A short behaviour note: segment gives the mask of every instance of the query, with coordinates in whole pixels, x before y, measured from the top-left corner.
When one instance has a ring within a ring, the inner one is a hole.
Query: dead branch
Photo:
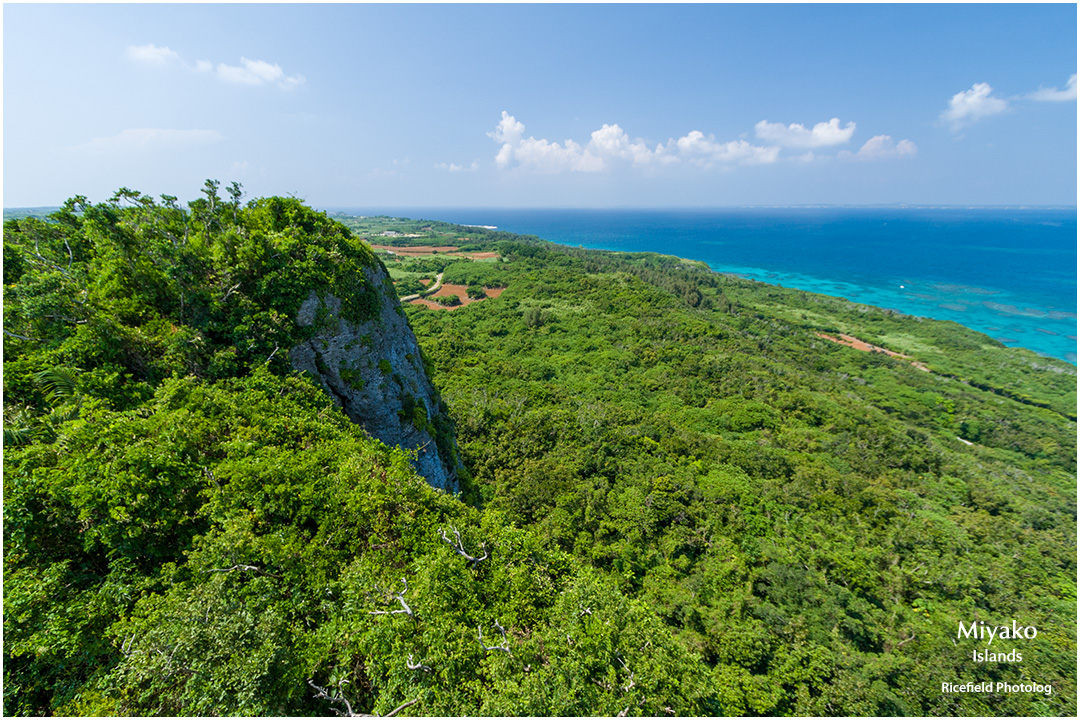
[[[312,688],[318,691],[314,697],[318,699],[325,699],[331,702],[342,703],[345,707],[345,712],[341,712],[336,708],[331,708],[338,716],[353,717],[357,717],[352,708],[351,703],[344,697],[342,692],[342,697],[337,697],[330,695],[326,689],[317,685],[310,679],[306,681]],[[348,682],[343,679],[338,684],[338,690],[340,694],[342,685]]]
[[[459,530],[455,527],[451,526],[451,530],[456,538],[456,543],[450,539],[441,527],[438,531],[442,538],[455,552],[471,562],[474,567],[482,560],[487,559],[488,555],[485,544],[481,543],[481,548],[484,552],[483,556],[479,557],[475,557],[470,555],[465,551]]]
[[[909,638],[906,639],[900,642],[896,645],[895,644],[894,649],[899,647],[909,642],[914,639],[915,639],[916,635],[912,633]]]
[[[495,645],[491,646],[485,645],[483,640],[480,626],[478,626],[478,639],[482,648],[486,651],[498,650],[506,653],[510,655],[512,654],[508,646],[505,630],[497,620],[493,624],[501,633],[503,640],[503,645]]]
[[[406,662],[406,667],[411,670],[421,670],[425,672],[431,672],[431,667],[413,661],[413,655],[414,654],[410,653]]]
[[[402,710],[418,702],[422,698],[418,697],[416,699],[403,703],[396,708],[390,711],[385,717],[393,717],[397,713]]]
[[[404,599],[404,594],[408,592],[408,588],[406,579],[402,578],[404,589],[399,593],[395,592],[391,592],[391,597],[397,600],[401,605],[403,609],[387,611],[369,611],[369,614],[380,615],[407,614],[410,617],[415,617],[414,613]],[[378,585],[375,590],[379,590]]]
[[[4,329],[4,334],[8,336],[23,340],[32,341],[40,341],[41,339],[29,337],[17,334],[7,330],[8,329]]]
[[[314,684],[312,680],[308,678],[307,682],[312,688],[318,691],[314,696],[317,699],[325,699],[331,702],[342,703],[345,707],[345,711],[343,712],[333,707],[331,708],[337,715],[347,717],[380,717],[377,715],[371,715],[363,713],[355,713],[350,703],[344,696],[336,697],[330,694],[327,689]],[[422,697],[418,697],[410,701],[405,702],[392,710],[383,717],[392,717],[402,710],[418,702]],[[347,684],[347,680],[343,680],[338,683],[338,690],[340,694],[342,684]]]
[[[240,288],[241,284],[242,283],[238,282],[230,288],[228,290],[221,301],[223,302],[227,301],[234,292]]]
[[[253,572],[263,576],[275,578],[280,578],[281,576],[267,572],[256,566],[237,563],[230,568],[210,569],[202,572],[209,573],[216,573],[214,572],[226,573],[238,570],[245,572]]]
[[[627,706],[627,707],[620,711],[616,716],[617,717],[627,717],[628,712],[629,710],[629,706]]]
[[[629,692],[635,685],[634,677],[634,673],[630,671],[628,667],[621,657],[617,657],[624,670],[630,673],[628,684],[621,687],[624,692]]]

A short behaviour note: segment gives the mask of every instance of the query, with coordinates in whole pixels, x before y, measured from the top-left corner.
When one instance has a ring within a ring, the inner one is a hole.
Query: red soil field
[[[874,351],[884,353],[893,357],[910,360],[910,357],[890,350],[869,344],[852,336],[840,334],[838,338],[822,333],[815,333],[818,337],[865,352],[870,352]],[[918,369],[929,373],[929,368],[918,362],[912,360],[911,364]]]
[[[440,289],[428,297],[410,301],[411,304],[416,304],[439,310],[452,310],[475,302],[479,302],[487,298],[474,299],[467,296],[467,286],[455,284],[443,284]],[[454,306],[445,306],[427,298],[444,297],[456,294],[461,304]],[[489,289],[485,288],[488,297],[497,297],[504,292],[506,288],[495,288]]]

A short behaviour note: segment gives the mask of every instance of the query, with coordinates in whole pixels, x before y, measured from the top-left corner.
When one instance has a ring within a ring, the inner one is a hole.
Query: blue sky
[[[249,196],[294,194],[319,207],[525,207],[700,206],[826,204],[1075,204],[1077,196],[1076,5],[962,5],[77,5],[5,4],[4,9],[4,207],[55,205],[76,194],[103,201],[120,186],[192,200],[207,178],[242,182]]]

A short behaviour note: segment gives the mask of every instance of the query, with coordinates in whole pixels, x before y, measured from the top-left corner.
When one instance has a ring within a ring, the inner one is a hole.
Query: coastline
[[[953,321],[991,337],[1009,347],[1024,347],[1038,354],[1077,364],[1076,208],[980,208],[895,206],[831,207],[617,210],[460,208],[395,209],[393,214],[464,224],[497,226],[500,231],[531,235],[562,245],[623,252],[655,252],[700,261],[717,271],[780,286],[837,297],[914,316]]]

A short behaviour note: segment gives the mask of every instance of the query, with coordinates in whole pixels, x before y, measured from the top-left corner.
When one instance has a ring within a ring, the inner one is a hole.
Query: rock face
[[[451,492],[459,491],[457,451],[450,422],[426,373],[415,336],[406,319],[384,268],[379,264],[364,270],[367,282],[378,291],[381,303],[374,317],[358,325],[341,317],[341,300],[331,295],[320,297],[313,291],[300,308],[296,319],[301,328],[314,325],[318,328],[313,338],[289,350],[293,368],[310,373],[321,383],[335,403],[370,434],[388,444],[416,451],[414,465],[432,486]]]

